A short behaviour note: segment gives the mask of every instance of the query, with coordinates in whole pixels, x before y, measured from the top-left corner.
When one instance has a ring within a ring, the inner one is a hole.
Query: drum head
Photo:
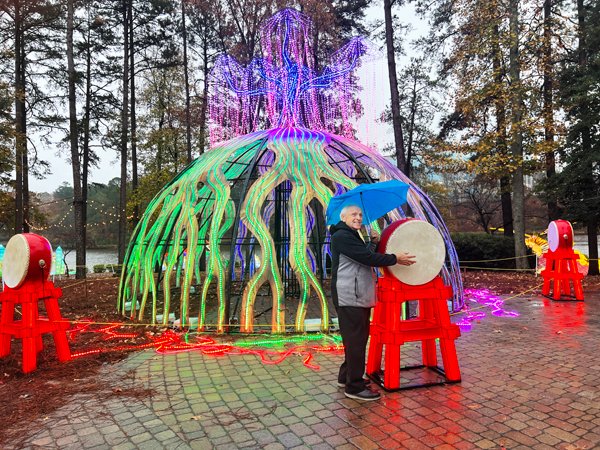
[[[3,266],[2,277],[5,284],[10,288],[16,289],[20,287],[24,282],[28,272],[30,256],[30,251],[27,239],[22,234],[17,234],[12,237],[7,244],[3,261]]]
[[[416,263],[410,266],[396,265],[387,267],[386,270],[400,281],[410,285],[422,285],[434,279],[440,272],[444,264],[446,252],[443,238],[437,229],[427,222],[420,220],[406,220],[394,229],[385,244],[385,252],[397,255],[404,252],[414,255]]]

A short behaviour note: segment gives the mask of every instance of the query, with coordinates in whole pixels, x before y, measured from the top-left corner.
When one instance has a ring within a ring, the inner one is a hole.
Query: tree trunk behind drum
[[[511,85],[510,90],[511,112],[511,150],[513,158],[517,167],[513,174],[513,217],[516,263],[517,269],[528,269],[529,265],[526,257],[524,203],[523,145],[522,124],[522,92],[520,78],[519,39],[519,17],[518,12],[519,0],[509,0],[510,28],[510,71]]]
[[[187,46],[187,32],[186,27],[185,4],[186,0],[182,0],[181,3],[182,23],[183,45],[183,55],[184,77],[185,86],[186,106],[186,140],[187,158],[187,162],[189,165],[192,161],[191,139],[190,108],[190,103],[189,80],[188,69]]]
[[[121,128],[121,148],[120,155],[121,163],[120,186],[119,220],[118,243],[118,263],[123,265],[127,243],[127,229],[126,204],[127,196],[126,192],[127,186],[127,165],[128,125],[129,87],[128,79],[129,71],[129,43],[128,36],[131,13],[131,0],[124,2],[123,15],[123,35],[124,39],[123,74],[122,84],[123,94],[122,107]]]
[[[598,223],[596,217],[590,214],[587,223],[588,245],[590,262],[588,275],[600,275],[598,263],[598,250],[597,229]],[[577,0],[578,22],[578,49],[579,53],[578,58],[579,65],[582,69],[587,63],[587,57],[586,40],[587,36],[586,21],[586,12],[583,0]],[[586,125],[581,127],[581,137],[582,155],[588,155],[592,150],[591,129]],[[584,98],[590,93],[586,92],[580,94],[584,99],[581,106],[582,111],[580,117],[585,119],[588,114],[588,100]],[[593,178],[594,167],[590,163],[588,170]]]
[[[510,176],[505,175],[500,178],[500,187],[502,211],[502,223],[504,235],[512,237],[514,233],[513,228],[513,223]],[[495,99],[495,107],[497,127],[497,140],[496,142],[497,152],[502,159],[507,158],[506,113],[506,103],[502,94],[498,94]],[[492,60],[494,75],[494,79],[497,91],[501,91],[500,86],[503,81],[503,71],[501,63],[501,51],[499,43],[499,28],[497,24],[493,28],[493,56]]]
[[[393,126],[395,142],[395,152],[398,169],[408,176],[407,171],[400,111],[400,105],[395,58],[395,51],[393,39],[392,14],[391,9],[392,4],[391,0],[384,0],[385,28],[388,67],[388,71],[390,83],[391,97],[391,107],[393,119]]]
[[[131,150],[132,172],[132,193],[134,196],[135,201],[133,209],[133,226],[135,227],[139,220],[139,206],[135,195],[138,187],[137,139],[136,108],[135,74],[134,30],[132,13],[130,14],[129,21],[129,38],[130,68],[130,94],[131,108],[130,112],[131,120]]]
[[[81,173],[80,158],[78,144],[78,129],[76,107],[76,93],[74,59],[73,28],[74,16],[74,0],[68,0],[67,5],[67,55],[69,119],[69,133],[71,152],[71,158],[73,178],[73,188],[74,196],[73,203],[74,209],[75,247],[76,253],[76,279],[86,279],[85,254],[85,227],[83,221],[83,202],[81,184]]]
[[[543,66],[544,70],[543,93],[544,138],[548,146],[546,153],[546,174],[548,179],[552,178],[555,174],[554,131],[553,84],[552,38],[552,21],[551,14],[552,0],[545,0],[544,5],[544,27],[543,50]],[[548,220],[552,221],[560,219],[560,212],[556,201],[548,201]]]

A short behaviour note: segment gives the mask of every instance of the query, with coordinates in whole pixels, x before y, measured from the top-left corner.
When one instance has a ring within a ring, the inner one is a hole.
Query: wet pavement
[[[585,302],[559,302],[536,296],[507,299],[506,309],[518,312],[518,316],[495,317],[488,306],[476,310],[487,315],[473,320],[456,343],[462,378],[461,383],[384,394],[379,402],[363,402],[347,399],[336,384],[338,368],[342,361],[341,353],[316,352],[311,362],[319,366],[318,370],[303,366],[303,355],[291,355],[277,365],[265,365],[254,355],[223,356],[203,355],[198,351],[161,356],[152,350],[137,353],[106,370],[103,376],[117,380],[129,373],[131,385],[155,388],[157,395],[139,400],[118,398],[102,401],[82,396],[72,398],[69,405],[28,426],[23,432],[28,437],[26,448],[97,449],[315,449],[473,449],[600,449],[600,292],[587,292]],[[403,345],[402,360],[408,365],[417,363],[421,351],[418,342]],[[465,314],[453,315],[454,322],[463,319]]]

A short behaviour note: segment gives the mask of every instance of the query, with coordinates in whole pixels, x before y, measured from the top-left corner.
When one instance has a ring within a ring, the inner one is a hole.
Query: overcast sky
[[[58,145],[37,144],[40,158],[50,162],[52,173],[42,180],[30,178],[30,189],[35,192],[52,192],[64,182],[72,186],[72,171],[71,166],[67,164],[65,156],[67,152],[63,151],[62,157],[57,155]],[[116,150],[99,151],[99,168],[93,168],[90,174],[90,182],[94,182],[106,184],[109,180],[120,176],[120,167]],[[389,82],[385,60],[381,60],[378,64],[374,74],[377,93],[376,98],[372,105],[377,113],[381,112],[389,98]],[[365,136],[365,124],[361,124],[359,131],[361,139],[367,144],[372,144],[375,140],[377,148],[381,149],[388,143],[393,141],[393,133],[390,125],[371,125],[368,140]],[[401,14],[405,22],[410,21],[414,29],[408,36],[408,41],[425,33],[427,28],[426,23],[415,15],[412,5],[404,6]],[[372,5],[367,12],[367,21],[383,20],[383,2],[376,2],[380,4]],[[416,53],[407,45],[406,50],[408,55],[397,61],[398,71],[409,61],[410,56]]]

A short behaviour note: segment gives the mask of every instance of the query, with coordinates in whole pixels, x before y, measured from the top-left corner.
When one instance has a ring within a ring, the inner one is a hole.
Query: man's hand
[[[406,252],[395,256],[397,257],[397,264],[403,265],[406,266],[410,266],[417,262],[414,260],[415,256],[414,255],[410,255],[408,254],[410,253]]]
[[[378,244],[380,239],[380,234],[375,231],[373,231],[370,238],[371,242],[375,244]]]

